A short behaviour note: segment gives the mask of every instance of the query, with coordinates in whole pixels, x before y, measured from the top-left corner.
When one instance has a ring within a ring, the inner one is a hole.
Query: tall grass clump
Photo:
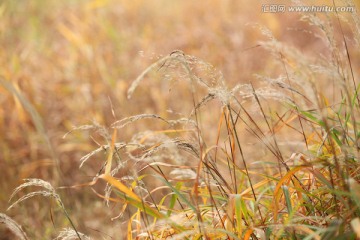
[[[150,77],[159,77],[173,88],[176,84],[188,86],[188,99],[178,98],[184,106],[188,100],[193,109],[187,114],[178,114],[180,118],[168,119],[156,114],[141,114],[116,121],[108,129],[102,128],[102,132],[113,131],[107,133],[109,144],[101,148],[109,154],[103,168],[105,172],[94,179],[103,178],[108,184],[104,198],[108,201],[121,201],[120,217],[128,211],[129,217],[127,238],[158,239],[170,237],[176,239],[354,239],[359,237],[359,164],[358,127],[359,103],[357,75],[352,65],[351,54],[359,54],[349,49],[349,40],[342,29],[345,24],[337,15],[332,19],[323,19],[313,14],[303,16],[302,20],[318,29],[317,36],[327,47],[327,52],[314,58],[276,39],[269,30],[259,27],[266,39],[258,44],[272,54],[281,74],[275,77],[256,75],[260,83],[256,88],[252,82],[228,87],[222,74],[209,64],[181,51],[175,51],[151,65],[133,82],[128,91],[128,99],[136,94],[136,89]],[[163,130],[139,132],[129,141],[116,143],[116,131],[146,119],[154,119],[164,126]],[[281,143],[283,128],[287,139],[298,139],[304,148],[290,153]],[[201,116],[209,112],[219,120],[217,126],[208,126]],[[254,159],[251,152],[260,150],[266,152],[262,159]],[[248,150],[247,140],[256,138],[260,144]],[[101,149],[86,156],[84,161]],[[352,44],[359,40],[354,37]],[[116,167],[111,166],[116,159]],[[131,171],[121,171],[125,167]]]
[[[73,188],[88,187],[114,211],[113,221],[125,221],[124,231],[119,230],[119,238],[140,239],[359,239],[360,233],[359,116],[360,112],[359,81],[359,62],[353,59],[359,56],[359,19],[355,12],[348,20],[336,14],[323,16],[312,14],[303,15],[301,20],[310,25],[314,36],[325,49],[318,53],[310,54],[279,40],[266,27],[256,26],[263,36],[257,46],[267,51],[272,57],[272,73],[255,74],[253,80],[241,79],[241,72],[237,84],[230,86],[222,73],[209,63],[178,50],[174,51],[150,65],[130,85],[127,94],[128,99],[142,98],[138,94],[146,81],[155,81],[162,90],[166,89],[174,101],[169,101],[166,112],[142,112],[118,120],[111,105],[113,116],[117,120],[105,127],[97,122],[73,128],[68,134],[78,131],[87,131],[98,134],[106,142],[80,159],[80,169],[93,162],[98,167],[90,173],[92,179]],[[9,208],[28,198],[38,195],[54,198],[67,217],[72,227],[61,232],[57,239],[89,239],[77,231],[55,189],[46,181],[35,179],[29,179],[15,190],[14,195],[28,186],[42,187],[46,190],[25,194]],[[139,129],[134,135],[128,138],[122,134],[127,128]],[[179,87],[187,91],[176,92]]]

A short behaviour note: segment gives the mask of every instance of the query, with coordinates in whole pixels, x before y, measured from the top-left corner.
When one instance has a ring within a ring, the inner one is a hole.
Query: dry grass
[[[22,229],[20,225],[8,216],[4,214],[1,213],[0,216],[0,223],[5,225],[18,239],[22,240],[26,240],[28,239],[26,234]]]
[[[187,1],[117,1],[113,0],[75,1],[32,0],[21,3],[7,0],[0,3],[0,131],[0,162],[2,169],[0,203],[1,220],[11,232],[1,228],[0,233],[6,240],[16,235],[21,239],[108,239],[324,239],[355,239],[360,237],[359,133],[360,21],[357,13],[323,14],[266,14],[261,12],[261,1],[251,5],[243,1],[209,1],[202,3]],[[337,5],[359,4],[355,1],[335,1]],[[314,1],[302,1],[304,6]],[[330,4],[328,0],[318,4]]]

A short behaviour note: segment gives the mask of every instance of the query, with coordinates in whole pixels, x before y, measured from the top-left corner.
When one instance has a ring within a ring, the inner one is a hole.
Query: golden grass
[[[5,0],[0,3],[0,146],[0,165],[3,170],[0,179],[0,212],[5,212],[13,189],[19,194],[17,205],[6,213],[24,226],[19,227],[10,220],[16,234],[24,239],[65,239],[69,238],[158,239],[169,237],[176,239],[288,239],[330,239],[334,236],[359,237],[359,167],[358,162],[359,118],[358,82],[360,74],[360,22],[357,14],[266,14],[261,12],[261,5],[269,2],[225,1],[210,0],[205,2],[155,0],[150,2],[103,0],[48,1],[32,0],[24,2]],[[40,191],[26,192],[29,186],[46,187]],[[57,205],[45,199],[40,196],[55,198]],[[102,204],[101,197],[108,202],[108,206]],[[315,1],[302,1],[303,6]],[[330,4],[328,0],[316,4]],[[34,196],[32,201],[21,201]],[[345,1],[335,1],[338,6]],[[11,219],[4,214],[1,219]]]

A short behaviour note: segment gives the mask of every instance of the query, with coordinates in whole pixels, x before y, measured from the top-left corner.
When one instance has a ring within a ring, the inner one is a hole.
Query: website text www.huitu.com
[[[288,6],[280,4],[263,4],[261,9],[263,13],[283,13],[287,11],[288,12],[355,12],[355,9],[356,10],[354,6],[336,6],[320,5],[300,6]]]

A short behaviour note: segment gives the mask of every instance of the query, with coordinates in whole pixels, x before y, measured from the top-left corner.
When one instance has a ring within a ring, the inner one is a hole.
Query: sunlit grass
[[[17,237],[24,239],[99,239],[331,239],[355,239],[360,237],[359,122],[359,20],[357,14],[261,14],[260,5],[253,6],[243,3],[210,1],[205,5],[201,3],[156,1],[152,3],[106,0],[65,2],[32,0],[22,4],[7,0],[0,4],[0,76],[0,131],[1,164],[4,168],[1,178],[0,213],[10,208],[0,219]]]

